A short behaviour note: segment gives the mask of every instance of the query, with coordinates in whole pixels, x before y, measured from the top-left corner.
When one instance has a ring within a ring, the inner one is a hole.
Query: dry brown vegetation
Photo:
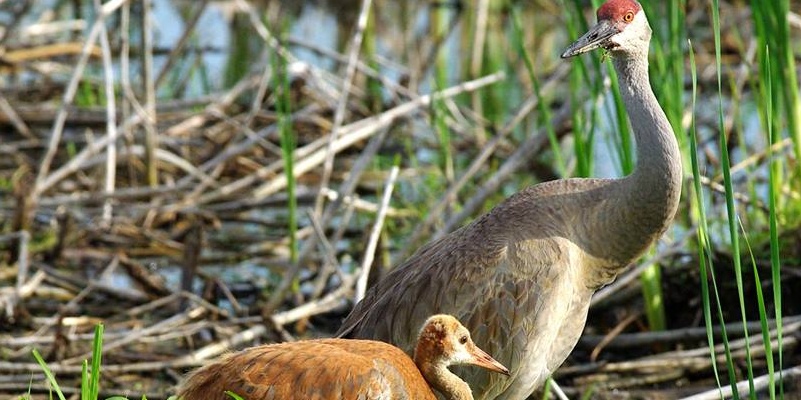
[[[45,355],[65,394],[77,394],[82,360],[90,358],[92,331],[99,321],[106,325],[101,394],[165,399],[184,371],[226,351],[258,343],[332,334],[349,308],[360,279],[380,279],[381,273],[424,242],[458,227],[516,187],[559,175],[542,157],[549,145],[546,129],[537,126],[540,101],[522,72],[517,76],[524,98],[494,120],[482,113],[481,96],[508,77],[508,72],[479,73],[436,91],[421,83],[453,26],[448,26],[441,37],[410,33],[401,46],[411,47],[406,66],[365,56],[348,45],[359,38],[359,10],[341,10],[350,25],[342,53],[324,55],[336,61],[336,73],[297,60],[295,51],[325,52],[310,43],[277,40],[282,13],[291,12],[273,4],[259,9],[244,0],[226,2],[236,14],[230,22],[259,44],[245,70],[227,88],[192,96],[203,51],[192,42],[208,0],[184,4],[183,32],[173,48],[159,49],[142,33],[153,30],[152,11],[139,2],[111,0],[98,9],[90,6],[49,16],[35,1],[0,2],[5,24],[0,37],[0,307],[0,395],[45,397],[50,389],[30,352],[35,347]],[[695,251],[688,249],[693,234],[677,234],[598,295],[582,342],[555,378],[572,397],[593,389],[597,398],[675,398],[715,387],[700,307]],[[641,310],[638,274],[656,261],[670,267],[664,283],[671,331],[649,332]],[[554,93],[567,78],[568,64],[541,65],[540,91],[557,100],[550,106],[557,139],[570,131],[570,102]],[[784,325],[785,367],[798,366],[799,306],[793,297],[798,285],[797,257],[784,290],[791,294]],[[443,107],[458,171],[416,160],[421,150],[440,151],[433,112],[435,101]],[[280,121],[287,117],[295,136],[294,177],[288,176],[282,152]],[[296,183],[298,254],[292,250],[287,183]],[[275,54],[287,63],[288,94],[275,87]],[[743,355],[742,330],[731,327],[729,341],[739,361]],[[759,324],[752,327],[751,352],[760,353]],[[289,97],[290,117],[280,113],[280,99]],[[799,387],[788,380],[785,390],[797,393]],[[554,5],[544,1],[543,9],[553,14]],[[437,176],[437,183],[425,186],[429,176]],[[397,176],[391,166],[400,158]],[[788,243],[801,242],[790,233]],[[382,87],[378,96],[370,84]]]

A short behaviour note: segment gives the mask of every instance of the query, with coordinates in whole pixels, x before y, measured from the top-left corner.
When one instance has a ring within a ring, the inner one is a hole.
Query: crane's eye
[[[468,340],[468,336],[464,335],[459,338],[459,343],[462,344],[466,344]]]
[[[634,17],[634,13],[632,11],[628,11],[623,17],[624,22],[625,22],[629,23],[633,21]]]

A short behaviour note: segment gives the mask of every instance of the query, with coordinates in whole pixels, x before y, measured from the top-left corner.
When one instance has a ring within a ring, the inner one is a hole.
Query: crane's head
[[[647,53],[651,35],[651,30],[641,6],[636,0],[609,0],[597,10],[597,24],[565,50],[561,57],[566,58],[578,55],[599,48],[609,50],[613,55],[622,53],[637,54]]]
[[[414,360],[423,373],[429,367],[446,367],[452,365],[463,365],[467,364],[474,365],[496,372],[509,375],[509,370],[481,349],[476,346],[471,337],[469,332],[455,317],[445,314],[431,316],[424,324],[420,332],[414,354]]]

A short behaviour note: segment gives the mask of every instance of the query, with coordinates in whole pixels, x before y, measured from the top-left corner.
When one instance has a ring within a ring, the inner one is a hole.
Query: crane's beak
[[[469,363],[486,369],[492,371],[501,373],[505,375],[509,376],[510,374],[509,370],[503,365],[488,354],[476,346],[474,344],[469,350],[473,358]]]
[[[607,20],[601,20],[586,33],[567,48],[561,56],[563,58],[568,58],[593,50],[600,47],[604,47],[606,41],[611,37],[620,32],[614,25],[614,24]]]

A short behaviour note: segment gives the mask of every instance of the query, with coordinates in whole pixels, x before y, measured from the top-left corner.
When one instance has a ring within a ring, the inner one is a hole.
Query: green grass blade
[[[760,279],[756,260],[748,239],[745,228],[740,220],[740,228],[743,232],[743,238],[747,248],[751,260],[752,272],[754,279],[762,334],[762,338],[765,349],[766,362],[768,370],[768,385],[770,399],[775,400],[775,386],[774,367],[772,349],[772,344],[770,336],[770,329],[768,325],[768,318]],[[752,389],[752,391],[752,397],[756,395]]]
[[[740,259],[738,230],[736,224],[737,217],[734,208],[734,199],[731,179],[727,140],[725,132],[722,83],[720,26],[719,9],[719,0],[712,0],[712,8],[713,28],[715,47],[715,56],[718,98],[718,122],[721,157],[721,167],[723,171],[729,232],[732,249],[732,257],[734,264],[735,274],[746,346],[746,357],[750,392],[752,397],[756,395],[753,386],[753,368],[751,362],[749,339],[746,327],[746,317],[744,307],[741,264]],[[736,382],[736,378],[727,339],[725,334],[723,340],[726,348],[727,368],[734,399],[739,399]],[[723,324],[722,311],[720,311],[721,326]]]
[[[90,375],[88,363],[85,359],[82,363],[81,380],[81,400],[93,400],[90,396],[90,392],[88,389],[90,385]]]
[[[782,93],[784,101],[789,133],[794,143],[796,159],[801,159],[801,96],[796,71],[795,60],[790,35],[789,20],[788,16],[790,15],[789,0],[774,0],[761,6],[772,5],[773,19],[776,25],[774,30],[768,32],[769,37],[775,40],[774,46],[778,49],[779,75],[785,83]]]
[[[768,149],[768,190],[771,272],[778,347],[778,365],[774,366],[780,373],[783,369],[782,301],[780,248],[778,239],[779,233],[778,226],[781,219],[788,221],[798,220],[791,214],[799,212],[798,207],[781,196],[782,171],[779,160],[774,156],[773,147],[779,140],[778,134],[782,131],[782,108],[787,116],[787,132],[794,142],[795,159],[801,158],[801,107],[794,59],[789,41],[788,22],[789,4],[788,0],[779,0],[768,2],[752,0],[751,5],[752,16],[757,44],[757,58],[760,76],[758,98],[759,109],[763,127],[767,133]],[[788,182],[797,182],[801,170],[795,167]],[[783,399],[784,391],[783,380],[779,376],[779,397]],[[774,82],[778,82],[783,89],[773,90]]]
[[[291,102],[287,64],[285,59],[279,55],[274,55],[275,85],[276,91],[276,106],[281,148],[285,174],[287,178],[288,213],[288,226],[290,245],[290,261],[295,264],[298,260],[298,247],[297,232],[298,228],[297,215],[296,181],[294,175],[294,158],[293,154],[296,146],[296,141],[291,122]]]
[[[364,32],[363,45],[363,50],[364,56],[370,68],[376,71],[381,71],[380,64],[375,60],[378,53],[377,37],[375,23],[376,16],[373,12],[368,15],[367,25]],[[381,81],[370,75],[367,79],[367,91],[369,95],[369,108],[374,112],[378,113],[381,108],[382,86]]]
[[[269,294],[269,298],[264,306],[264,310],[270,310],[278,307],[288,290],[294,293],[298,293],[300,289],[300,282],[297,274],[299,270],[298,263],[299,258],[297,209],[296,180],[294,166],[294,150],[296,146],[295,134],[292,129],[291,98],[287,60],[281,54],[273,54],[271,64],[273,69],[272,80],[274,91],[276,114],[276,123],[281,149],[281,156],[287,181],[286,185],[287,199],[287,228],[289,240],[289,262],[293,267],[284,273],[277,287]],[[282,30],[281,38],[285,37],[288,27],[286,23]]]
[[[47,364],[44,360],[39,353],[37,349],[33,349],[32,352],[33,356],[37,362],[42,368],[47,380],[50,384],[60,400],[66,400],[66,399],[59,386],[52,372],[49,368]]]
[[[91,376],[89,382],[89,399],[94,400],[98,398],[99,394],[99,385],[101,366],[104,325],[100,323],[95,326],[93,345],[93,353],[91,367]]]
[[[451,132],[448,126],[446,119],[448,115],[448,109],[443,99],[435,96],[432,106],[432,124],[437,134],[439,141],[440,167],[449,185],[455,180],[454,160],[451,137]],[[439,62],[437,69],[439,73],[435,74],[435,86],[438,91],[447,88],[447,75],[439,69],[444,69]]]
[[[691,166],[693,176],[694,210],[698,220],[697,228],[698,252],[703,313],[711,362],[717,386],[720,390],[721,385],[716,358],[709,285],[707,277],[712,276],[714,281],[714,269],[711,262],[712,258],[707,220],[705,210],[705,203],[701,184],[696,135],[697,135],[695,115],[697,94],[697,77],[694,53],[690,44],[689,54],[692,88],[691,112],[692,117],[689,137]],[[716,299],[719,305],[719,299],[715,290]],[[722,326],[725,338],[725,326]],[[723,396],[722,391],[720,391],[721,399]]]
[[[549,400],[551,397],[551,386],[553,381],[552,378],[548,378],[543,386],[542,391],[542,395],[541,400]]]
[[[661,22],[664,18],[656,19],[653,25],[654,33],[651,59],[652,84],[663,108],[682,148],[686,146],[685,137],[682,133],[682,120],[685,102],[684,95],[684,64],[676,61],[684,58],[683,49],[686,37],[685,30],[685,19],[684,10],[686,6],[686,0],[674,0],[665,2],[646,2],[642,4],[647,14],[660,16],[667,15],[667,23],[665,27]]]
[[[231,87],[242,79],[248,73],[250,66],[255,63],[254,57],[256,53],[252,51],[251,44],[253,37],[247,15],[243,13],[235,13],[231,22],[231,32],[230,49],[231,53],[228,57],[226,62],[223,76],[224,82],[224,86],[227,88]]]
[[[571,118],[572,119],[574,146],[574,154],[576,158],[576,168],[573,176],[580,177],[591,177],[594,167],[594,161],[593,157],[596,126],[599,119],[599,107],[586,107],[586,98],[584,94],[585,90],[589,91],[591,98],[596,99],[601,97],[603,90],[603,80],[590,78],[590,70],[585,60],[590,59],[595,69],[595,75],[600,76],[600,63],[598,57],[593,55],[588,57],[577,57],[573,58],[569,81],[570,89],[570,99],[573,111]],[[579,37],[580,33],[588,29],[587,24],[583,17],[581,1],[573,0],[569,8],[562,1],[562,7],[565,11],[566,28],[570,37]]]
[[[779,244],[777,214],[778,178],[780,169],[779,162],[775,157],[772,146],[777,143],[777,139],[772,130],[773,123],[766,123],[769,147],[768,145],[769,187],[768,193],[769,213],[770,239],[771,267],[771,278],[773,290],[774,312],[776,323],[778,354],[778,369],[781,373],[783,367],[782,304],[780,248]],[[766,49],[768,67],[762,70],[762,80],[765,84],[766,89],[765,104],[765,118],[773,117],[772,91],[773,83],[769,68],[770,62],[769,49]],[[784,389],[782,377],[780,375],[780,397],[784,399]],[[771,385],[771,399],[775,398],[775,387]],[[772,358],[769,367],[773,367]]]
[[[751,11],[757,45],[757,62],[762,76],[769,74],[779,85],[770,94],[773,107],[771,118],[763,120],[763,124],[770,124],[773,132],[778,135],[784,128],[793,142],[793,148],[796,159],[801,159],[801,89],[798,82],[792,41],[789,28],[789,17],[790,13],[788,0],[775,0],[771,1],[751,0]],[[783,211],[777,216],[780,220],[797,221],[801,208],[794,202],[777,197],[777,210]],[[797,191],[801,176],[801,169],[795,168],[789,172],[791,176],[788,181]],[[764,89],[759,102],[765,104]],[[778,182],[782,182],[780,174]],[[780,118],[783,113],[785,119]]]
[[[244,399],[235,393],[230,391],[225,391],[225,394],[235,400],[244,400]]]
[[[614,119],[610,119],[618,122],[614,128],[619,134],[615,139],[615,151],[619,158],[620,167],[622,175],[628,175],[634,170],[634,156],[632,144],[632,136],[627,122],[628,119],[620,90],[617,76],[611,63],[607,63],[607,73],[611,81],[610,89],[612,93],[614,102]]]
[[[661,331],[667,329],[663,297],[661,277],[662,273],[660,264],[655,263],[644,269],[640,277],[640,281],[642,285],[642,292],[646,316],[650,329],[654,331]]]
[[[724,130],[723,120],[722,95],[721,96],[719,112],[720,142],[721,164],[724,180],[727,216],[732,257],[734,271],[745,342],[745,348],[748,380],[751,398],[755,399],[756,394],[753,382],[753,370],[750,346],[750,340],[747,328],[747,317],[745,309],[745,304],[742,272],[739,231],[737,224],[738,218],[734,204],[734,196],[730,168],[730,161],[728,151],[728,144]]]

